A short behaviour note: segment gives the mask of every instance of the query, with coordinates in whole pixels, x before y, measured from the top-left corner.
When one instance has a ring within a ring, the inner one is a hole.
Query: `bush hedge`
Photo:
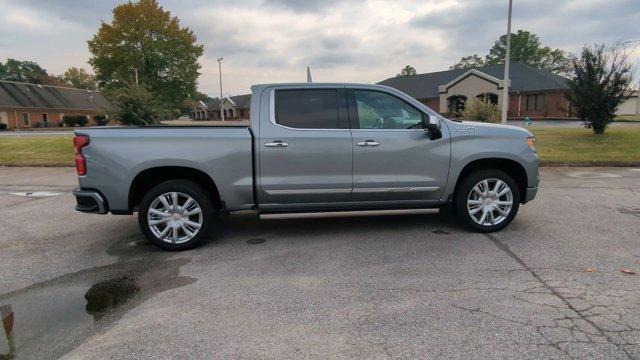
[[[87,116],[82,115],[74,116],[69,115],[65,115],[64,117],[63,115],[63,123],[68,127],[80,126],[81,127],[87,125],[88,121]]]

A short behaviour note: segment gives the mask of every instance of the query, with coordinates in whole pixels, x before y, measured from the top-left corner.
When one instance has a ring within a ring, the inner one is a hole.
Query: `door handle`
[[[369,146],[373,147],[381,145],[380,144],[380,143],[374,140],[368,140],[364,141],[361,141],[356,144],[359,146],[365,146],[363,147]]]
[[[288,145],[288,143],[280,141],[272,141],[274,142],[269,142],[264,144],[265,147],[287,147]]]

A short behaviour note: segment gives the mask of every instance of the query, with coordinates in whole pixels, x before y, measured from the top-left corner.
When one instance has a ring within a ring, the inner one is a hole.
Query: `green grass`
[[[618,121],[622,122],[627,121],[640,121],[640,115],[620,115],[615,117],[614,121]]]
[[[0,165],[26,166],[29,165],[45,165],[58,166],[65,165],[74,166],[74,153],[72,137],[66,136],[49,137],[43,136],[15,137],[11,136],[6,136],[0,137]]]
[[[633,127],[609,128],[604,135],[595,135],[592,130],[581,128],[536,128],[535,126],[528,129],[536,136],[536,146],[542,165],[585,165],[602,166],[609,165],[613,166],[632,165],[636,166],[640,164],[640,128]]]
[[[568,128],[536,127],[528,128],[535,134],[537,142],[536,147],[543,165],[583,165],[587,166],[624,165],[640,166],[640,127],[613,127],[608,129],[604,135],[594,135],[591,130],[579,128]],[[73,146],[71,137],[52,137],[39,136],[35,137],[0,137],[0,165],[26,166],[31,165],[66,165],[73,166]]]

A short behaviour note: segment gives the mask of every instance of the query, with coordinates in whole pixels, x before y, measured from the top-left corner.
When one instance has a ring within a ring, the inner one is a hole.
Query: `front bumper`
[[[76,197],[77,205],[75,206],[75,210],[86,213],[101,214],[105,214],[109,211],[105,200],[102,195],[98,192],[94,190],[85,190],[77,188],[71,193]]]
[[[526,192],[523,203],[529,202],[535,198],[538,190],[538,187],[528,187],[526,191]]]

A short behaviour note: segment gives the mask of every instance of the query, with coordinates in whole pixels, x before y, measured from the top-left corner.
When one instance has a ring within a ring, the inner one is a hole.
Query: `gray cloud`
[[[181,19],[181,24],[191,28],[205,47],[205,55],[201,58],[202,72],[199,82],[201,91],[217,95],[217,57],[224,57],[223,70],[225,93],[233,94],[247,92],[251,84],[284,81],[304,81],[306,65],[310,66],[317,81],[376,82],[396,74],[405,64],[411,64],[420,72],[445,70],[462,56],[477,53],[484,56],[498,37],[506,31],[506,2],[489,0],[353,1],[325,0],[229,0],[225,1],[173,0],[160,0],[163,7]],[[85,63],[89,56],[86,42],[96,31],[101,20],[110,21],[112,8],[121,0],[92,1],[80,0],[26,0],[22,1],[0,0],[0,34],[1,60],[11,57],[36,61],[53,73],[60,73],[70,66],[90,67]],[[514,2],[513,29],[525,29],[538,34],[543,44],[576,52],[585,43],[604,43],[639,38],[636,24],[640,19],[640,2],[633,0],[606,1],[602,0],[519,0]],[[636,46],[635,56],[640,56],[640,46]]]

